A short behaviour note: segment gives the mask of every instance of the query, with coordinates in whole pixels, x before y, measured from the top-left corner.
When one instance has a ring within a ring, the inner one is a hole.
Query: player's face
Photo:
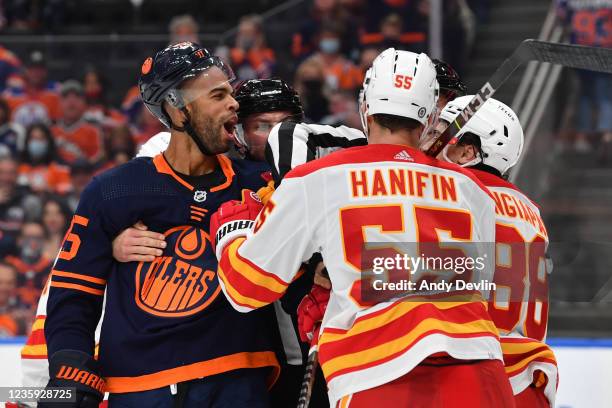
[[[291,116],[291,112],[287,111],[278,111],[274,112],[271,112],[255,114],[250,115],[243,120],[244,137],[249,147],[249,154],[252,159],[262,161],[265,159],[265,148],[268,136],[271,130],[275,125]]]
[[[186,105],[190,115],[190,123],[199,139],[211,153],[218,154],[226,152],[234,142],[234,132],[238,119],[236,112],[239,105],[232,96],[233,90],[226,75],[217,67],[212,67],[189,84],[189,91],[203,92],[201,95]]]

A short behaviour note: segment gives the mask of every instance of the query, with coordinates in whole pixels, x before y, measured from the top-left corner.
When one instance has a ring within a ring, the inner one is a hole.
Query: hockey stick
[[[502,64],[482,87],[465,108],[457,117],[453,123],[449,125],[427,150],[426,155],[436,157],[444,148],[460,131],[482,106],[504,83],[513,72],[523,63],[530,61],[538,61],[561,65],[567,67],[601,72],[612,73],[612,49],[556,43],[527,39],[522,42]]]
[[[300,390],[297,408],[308,408],[310,402],[318,365],[318,346],[317,342],[318,336],[318,327],[315,331],[315,335],[313,338],[313,343],[310,348],[307,363],[304,374]]]

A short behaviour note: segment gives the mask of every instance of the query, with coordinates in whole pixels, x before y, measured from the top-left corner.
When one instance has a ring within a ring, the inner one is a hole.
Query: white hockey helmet
[[[496,169],[502,174],[506,173],[509,169],[517,163],[522,151],[524,139],[523,129],[515,112],[509,107],[500,101],[491,97],[464,126],[457,136],[470,132],[476,135],[480,138],[483,157],[468,165],[473,165],[481,162]],[[439,118],[451,123],[468,104],[475,95],[466,95],[450,101],[444,108],[440,114]]]
[[[389,48],[377,56],[371,67],[364,83],[363,102],[365,109],[360,109],[366,117],[375,114],[387,114],[410,118],[416,120],[427,127],[431,124],[430,117],[435,112],[439,91],[435,67],[430,58],[424,53],[419,54]]]

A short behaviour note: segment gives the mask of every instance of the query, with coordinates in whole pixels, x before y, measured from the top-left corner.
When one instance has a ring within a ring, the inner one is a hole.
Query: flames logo
[[[201,229],[193,226],[179,226],[165,232],[167,246],[163,255],[157,258],[152,262],[139,262],[136,272],[136,290],[135,297],[137,305],[144,311],[155,316],[166,317],[186,317],[200,312],[213,302],[220,292],[220,288],[216,275],[216,261],[209,244],[210,239],[207,233]],[[205,256],[207,250],[209,254]]]

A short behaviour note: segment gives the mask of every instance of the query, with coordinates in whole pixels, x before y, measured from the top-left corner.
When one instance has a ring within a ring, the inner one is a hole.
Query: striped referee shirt
[[[309,124],[286,121],[278,124],[272,128],[268,138],[265,154],[266,161],[271,165],[273,177],[277,187],[284,176],[294,167],[327,155],[339,149],[363,145],[367,144],[367,139],[364,133],[358,130],[344,126],[337,127],[326,125]]]

